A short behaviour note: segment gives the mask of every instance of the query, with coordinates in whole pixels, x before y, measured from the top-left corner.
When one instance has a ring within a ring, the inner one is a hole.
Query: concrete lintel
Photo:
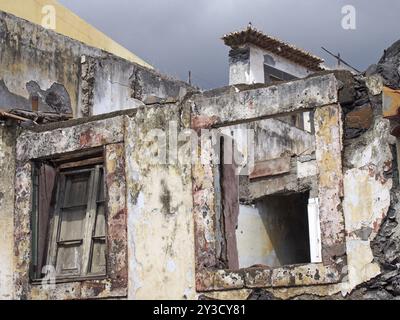
[[[326,74],[271,86],[243,91],[223,93],[211,97],[206,94],[196,94],[186,103],[190,103],[192,111],[192,128],[202,128],[204,123],[209,127],[216,127],[223,126],[275,117],[285,114],[304,111],[323,106],[337,103],[338,99],[338,86],[336,78],[333,74]],[[203,121],[206,119],[210,119],[210,121]]]
[[[124,121],[124,116],[116,116],[118,117],[91,122],[84,123],[69,127],[63,128],[58,128],[53,130],[42,132],[34,132],[26,130],[18,137],[17,142],[16,153],[17,161],[22,162],[52,155],[57,155],[68,152],[97,147],[113,143],[118,143],[123,141]]]

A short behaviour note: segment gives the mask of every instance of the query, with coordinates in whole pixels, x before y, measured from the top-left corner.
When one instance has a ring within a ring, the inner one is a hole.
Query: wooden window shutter
[[[105,274],[105,269],[106,265],[105,260],[105,219],[103,175],[103,166],[97,165],[94,169],[93,185],[92,185],[87,214],[87,220],[85,228],[85,236],[83,252],[83,269],[85,273],[98,274]]]
[[[96,208],[96,215],[91,234],[91,251],[89,263],[89,273],[94,274],[106,274],[106,210],[105,206],[104,185],[104,175],[103,168],[99,168],[99,182],[97,185],[97,190],[95,202],[94,204]]]
[[[53,224],[53,229],[50,249],[49,251],[50,265],[55,266],[57,276],[77,276],[81,275],[83,271],[84,257],[85,227],[87,223],[87,213],[90,206],[90,202],[93,191],[94,169],[85,169],[70,172],[60,173],[60,180],[58,188],[58,195]]]
[[[43,164],[41,167],[39,178],[39,201],[38,210],[39,214],[38,229],[38,273],[41,275],[43,265],[45,264],[47,244],[48,244],[48,231],[50,215],[54,199],[53,192],[56,180],[56,169],[49,165]]]
[[[51,220],[47,264],[54,266],[58,278],[69,278],[82,277],[90,275],[106,275],[106,209],[103,165],[99,164],[88,168],[75,169],[71,163],[62,164],[65,169],[58,172],[58,179],[53,218]]]
[[[33,201],[32,234],[32,252],[33,268],[31,276],[33,279],[40,278],[42,274],[42,268],[46,262],[46,255],[48,242],[49,226],[49,221],[55,194],[53,193],[56,180],[56,168],[44,163],[40,163],[35,165],[33,172],[33,182],[34,192]]]
[[[223,136],[223,147],[221,159],[221,177],[222,199],[223,215],[225,224],[226,255],[227,256],[228,268],[233,269],[239,269],[239,264],[236,234],[236,229],[238,224],[239,206],[239,178],[237,174],[237,167],[234,158],[234,147],[233,139],[227,136]]]

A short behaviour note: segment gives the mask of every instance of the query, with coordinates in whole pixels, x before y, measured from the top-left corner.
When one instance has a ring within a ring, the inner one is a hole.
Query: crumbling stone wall
[[[136,108],[141,106],[167,102],[172,103],[182,100],[187,92],[193,90],[189,85],[183,82],[170,79],[155,72],[117,57],[108,56],[106,57],[91,59],[87,64],[88,71],[85,76],[90,79],[94,79],[83,86],[84,90],[90,90],[93,98],[90,104],[82,103],[83,109],[91,115],[95,115],[118,110]],[[82,98],[86,98],[84,94]]]
[[[371,280],[361,284],[351,293],[350,298],[359,299],[397,299],[400,295],[400,231],[399,227],[400,217],[400,211],[399,202],[400,198],[398,152],[396,148],[396,138],[391,135],[391,126],[388,119],[382,119],[382,85],[395,89],[400,89],[400,40],[387,49],[377,65],[372,65],[365,73],[366,78],[355,78],[358,84],[355,103],[348,109],[355,109],[362,104],[363,115],[360,119],[359,125],[368,123],[371,116],[371,107],[373,120],[370,126],[361,125],[362,129],[366,131],[351,144],[358,145],[368,142],[372,149],[363,151],[364,159],[358,157],[363,162],[369,154],[375,161],[369,166],[370,175],[379,185],[379,189],[375,190],[377,199],[381,203],[381,207],[385,209],[384,212],[376,212],[377,223],[373,225],[372,230],[363,230],[367,233],[371,232],[373,236],[370,245],[373,255],[373,262],[380,267],[380,273]],[[349,120],[354,111],[350,111],[348,115]],[[384,189],[384,197],[381,196]],[[380,173],[376,174],[379,169]]]

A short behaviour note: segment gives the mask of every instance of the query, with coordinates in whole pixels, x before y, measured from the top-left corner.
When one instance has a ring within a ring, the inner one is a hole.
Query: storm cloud
[[[209,88],[226,85],[228,81],[228,49],[220,39],[223,34],[244,28],[251,21],[254,27],[283,40],[305,49],[325,59],[327,66],[335,65],[335,60],[322,50],[321,45],[335,53],[340,52],[342,58],[360,70],[365,70],[369,65],[377,62],[386,48],[400,37],[398,22],[400,17],[400,1],[396,0],[375,1],[306,0],[168,0],[58,0],[65,6],[106,34],[151,64],[161,72],[187,81],[188,70],[192,70],[193,82],[200,87]],[[341,10],[344,5],[353,5],[356,10],[356,30],[343,30],[341,23],[343,16]]]

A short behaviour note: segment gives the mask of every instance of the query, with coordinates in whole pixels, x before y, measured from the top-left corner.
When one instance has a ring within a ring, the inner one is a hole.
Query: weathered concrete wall
[[[324,196],[335,195],[335,199],[326,199],[324,204],[329,204],[328,208],[339,204],[337,196],[343,199],[344,221],[346,238],[341,240],[346,242],[347,268],[348,274],[339,284],[333,285],[279,288],[253,291],[248,289],[209,293],[213,298],[233,298],[260,297],[269,298],[273,296],[286,299],[327,297],[332,299],[347,298],[392,298],[399,293],[399,277],[397,271],[399,244],[397,221],[398,182],[394,183],[393,177],[398,177],[396,158],[393,154],[395,147],[395,138],[391,136],[389,121],[382,118],[382,82],[369,79],[358,78],[350,82],[342,75],[337,75],[341,81],[339,89],[339,99],[343,104],[342,108],[345,114],[344,133],[344,156],[343,169],[324,151],[317,156],[318,161],[322,160],[330,169],[321,176],[321,171],[318,179],[323,184],[335,178],[335,174],[342,170],[344,174],[343,189],[339,183],[337,190],[326,190]],[[213,97],[205,95],[200,103],[194,103],[196,110],[203,109],[211,118],[197,118],[198,122],[207,125],[221,125],[230,118],[235,120],[238,113],[242,119],[257,117],[254,111],[259,105],[253,99],[250,104],[252,108],[246,109],[248,96],[242,95],[242,99],[237,99],[243,110],[230,105],[228,96]],[[338,143],[339,150],[341,143],[341,126],[329,126],[318,129],[324,138],[324,145],[328,146],[333,143]],[[335,227],[327,216],[328,220],[322,221],[326,226]],[[318,116],[327,118],[331,111],[326,110]],[[218,111],[219,102],[226,109]],[[205,106],[213,106],[213,112]],[[343,249],[337,248],[337,255]],[[330,241],[336,241],[333,237]]]
[[[13,242],[14,226],[13,222],[14,204],[14,183],[15,161],[15,151],[16,129],[0,123],[0,209],[0,292],[0,299],[12,299],[14,291],[13,280],[14,269],[13,268],[13,258],[14,254],[13,249]]]
[[[8,231],[8,235],[14,236],[14,247],[8,255],[17,252],[14,284],[10,288],[16,288],[18,299],[66,299],[127,297],[131,299],[196,299],[194,279],[194,243],[192,207],[191,164],[182,165],[174,162],[175,156],[171,155],[169,164],[153,162],[156,153],[160,152],[152,135],[153,130],[165,130],[166,137],[177,134],[190,126],[190,113],[182,111],[180,105],[170,104],[139,109],[136,113],[132,111],[83,119],[72,120],[62,124],[52,124],[24,131],[18,139],[16,156],[18,160],[15,221],[18,225],[16,232]],[[29,215],[31,202],[30,166],[28,160],[101,146],[105,145],[106,151],[107,184],[118,177],[118,182],[107,187],[109,199],[109,214],[124,218],[123,212],[127,213],[127,221],[112,222],[110,228],[119,234],[109,233],[110,250],[116,250],[110,261],[115,261],[115,269],[122,268],[125,260],[121,246],[126,244],[128,248],[127,262],[128,266],[127,273],[117,274],[119,282],[114,282],[112,273],[109,278],[103,280],[65,283],[56,285],[55,289],[47,289],[38,284],[29,284],[28,271],[30,255]],[[185,142],[180,141],[176,155],[188,156],[190,150],[181,149]],[[168,130],[171,120],[176,124],[178,132]],[[128,239],[120,239],[125,229],[128,233]],[[124,283],[124,275],[129,276],[129,283]],[[126,208],[120,207],[124,205],[126,195],[128,202]],[[14,212],[12,208],[7,212]]]
[[[153,68],[151,66],[133,53],[129,51],[86,22],[71,11],[58,3],[56,0],[2,0],[0,4],[0,10],[10,13],[39,25],[42,24],[43,19],[45,16],[42,11],[45,6],[50,6],[54,7],[56,16],[55,27],[56,32],[89,45],[106,51],[128,60],[150,68]]]
[[[281,85],[257,86],[251,90],[241,90],[235,87],[231,87],[222,91],[217,89],[201,94],[195,94],[187,104],[191,104],[194,114],[192,118],[192,127],[197,128],[202,126],[211,127],[223,126],[234,124],[240,122],[249,122],[269,118],[275,118],[286,114],[313,108],[334,103],[338,100],[338,88],[337,81],[333,74],[324,74],[310,77],[300,81],[295,81],[279,84]]]
[[[29,99],[32,92],[27,86],[28,82],[36,86],[32,90],[46,90],[56,83],[62,85],[68,94],[72,109],[76,112],[78,103],[79,73],[80,54],[87,54],[99,56],[103,53],[99,50],[91,48],[69,38],[62,36],[9,14],[0,11],[0,79],[3,83],[3,91],[0,95],[0,106],[4,108],[15,108],[30,109],[31,105]],[[42,104],[46,106],[45,100],[41,99]],[[19,98],[16,102],[12,97]],[[46,107],[45,111],[50,109]]]
[[[201,292],[206,292],[263,287],[275,288],[284,287],[296,287],[337,283],[347,274],[346,270],[343,214],[340,205],[342,178],[341,154],[342,148],[341,110],[338,104],[338,83],[334,76],[328,74],[268,87],[253,86],[242,91],[236,86],[232,92],[220,90],[192,96],[187,102],[192,111],[192,125],[196,130],[213,127],[223,127],[245,122],[250,122],[309,110],[315,108],[314,122],[316,133],[316,158],[318,166],[318,196],[321,200],[320,205],[321,234],[323,241],[323,263],[290,266],[274,269],[262,266],[250,269],[228,270],[217,255],[218,249],[215,231],[216,212],[215,200],[216,188],[212,183],[214,176],[213,165],[207,161],[193,167],[192,172],[193,176],[195,228],[196,254],[196,289]]]
[[[344,177],[344,200],[343,204],[346,222],[348,255],[349,262],[353,262],[353,267],[349,269],[349,287],[351,288],[380,274],[380,267],[374,260],[371,243],[378,233],[383,220],[388,213],[391,201],[391,192],[393,181],[389,173],[392,169],[393,158],[390,145],[394,142],[394,137],[390,137],[389,121],[378,118],[369,132],[350,144],[346,150],[345,157],[347,164]]]
[[[399,216],[398,203],[399,199],[398,166],[396,154],[396,139],[391,134],[390,121],[382,118],[382,82],[371,78],[357,77],[348,83],[341,75],[344,86],[339,92],[345,117],[343,132],[344,137],[343,164],[343,206],[346,237],[347,268],[348,274],[339,284],[322,286],[294,287],[253,291],[246,289],[233,292],[212,293],[213,298],[228,298],[271,299],[275,298],[292,299],[397,299],[400,292],[400,276],[398,270],[398,257],[400,250]],[[390,52],[386,54],[391,62],[381,61],[378,70],[383,77],[383,83],[393,86],[397,78],[381,66],[396,61]],[[400,47],[398,44],[391,51]]]
[[[95,115],[114,111],[139,107],[144,105],[144,103],[153,104],[162,100],[175,101],[181,100],[191,88],[186,83],[173,80],[139,66],[118,58],[112,57],[97,59],[93,62],[95,64],[93,74],[94,81],[93,86],[93,109],[91,114]]]
[[[173,157],[169,159],[169,165],[152,161],[161,153],[153,136],[148,133],[155,129],[161,130],[158,141],[163,141],[164,137],[170,138],[170,134],[174,135],[173,131],[168,131],[170,121],[175,121],[179,133],[190,125],[189,114],[185,111],[182,115],[179,107],[175,105],[169,105],[163,107],[143,109],[139,110],[135,117],[127,118],[126,139],[126,153],[127,165],[126,170],[128,194],[128,231],[129,261],[129,299],[192,299],[196,297],[194,279],[195,275],[194,262],[194,235],[193,231],[191,165],[182,165],[174,162]],[[165,147],[164,143],[160,145]]]
[[[68,113],[72,111],[75,117],[87,116],[141,106],[151,96],[155,96],[161,99],[171,98],[175,101],[182,97],[191,87],[185,83],[171,79],[156,72],[98,49],[90,47],[80,42],[48,30],[4,12],[0,12],[0,108],[11,109],[15,108],[31,110],[31,97],[35,95],[39,96],[39,110],[44,111]]]

